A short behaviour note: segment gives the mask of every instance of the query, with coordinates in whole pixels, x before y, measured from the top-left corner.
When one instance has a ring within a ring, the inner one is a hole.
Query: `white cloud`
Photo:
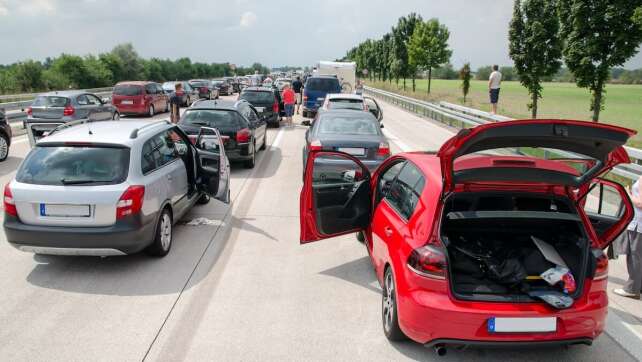
[[[56,12],[56,0],[21,0],[18,5],[18,10],[22,13],[27,15],[34,16],[40,14],[52,14]]]
[[[9,12],[7,2],[2,0],[0,0],[0,16],[4,16],[8,15]]]
[[[257,15],[253,12],[249,11],[242,14],[239,25],[246,28],[251,27],[255,24],[257,20]]]

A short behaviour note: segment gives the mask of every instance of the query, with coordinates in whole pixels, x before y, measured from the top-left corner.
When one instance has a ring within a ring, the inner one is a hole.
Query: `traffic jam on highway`
[[[380,317],[384,336],[391,341],[410,340],[433,349],[440,356],[453,347],[592,345],[606,328],[608,259],[604,250],[625,230],[633,215],[633,206],[623,186],[600,177],[629,158],[623,147],[635,131],[607,124],[565,120],[520,120],[491,123],[461,130],[434,151],[395,152],[387,125],[395,120],[384,117],[383,101],[357,88],[354,63],[321,62],[311,74],[290,73],[155,83],[150,81],[120,82],[114,86],[111,98],[74,90],[39,94],[28,109],[25,123],[30,149],[3,190],[4,232],[7,242],[20,251],[53,258],[132,258],[141,253],[156,257],[167,257],[192,218],[209,202],[235,207],[236,187],[247,187],[236,178],[240,169],[247,168],[245,183],[274,171],[258,162],[277,152],[278,144],[297,138],[303,149],[278,155],[282,158],[294,157],[292,178],[302,187],[288,189],[273,202],[299,197],[300,248],[310,248],[305,255],[345,246],[342,235],[353,235],[364,246],[380,295]],[[304,118],[293,127],[281,125],[288,115],[285,92],[298,80],[303,84],[300,109]],[[0,129],[0,158],[6,159],[11,145],[11,127]],[[172,96],[180,96],[183,110],[177,124],[168,120]],[[248,254],[256,260],[239,261],[230,255],[230,262],[261,264],[261,254]],[[241,230],[254,227],[239,219],[230,225]],[[561,158],[544,158],[539,150],[562,154]],[[228,211],[210,217],[223,219]],[[314,299],[305,301],[315,311]]]

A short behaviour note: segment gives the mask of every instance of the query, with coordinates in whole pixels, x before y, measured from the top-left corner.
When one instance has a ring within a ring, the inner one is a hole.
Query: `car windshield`
[[[350,117],[332,116],[334,117],[321,118],[319,126],[319,134],[361,135],[378,135],[380,131],[378,126],[374,120]]]
[[[38,96],[33,102],[32,106],[39,107],[64,107],[68,105],[70,101],[68,97],[52,96]]]
[[[165,82],[167,83],[163,83],[162,88],[167,91],[174,91],[175,89],[175,83],[173,82]]]
[[[118,184],[125,181],[128,175],[130,148],[73,146],[37,146],[28,155],[17,173],[16,180],[23,183],[42,185],[97,185]]]
[[[201,126],[219,128],[234,128],[239,127],[239,124],[236,111],[220,110],[190,110],[188,109],[180,120],[180,124],[195,126]]]
[[[267,91],[248,91],[244,92],[240,95],[240,99],[244,99],[251,103],[270,103],[274,101],[274,93]]]
[[[135,85],[118,85],[114,87],[113,94],[118,95],[128,96],[132,96],[141,95],[142,93],[143,88],[141,86]]]
[[[364,108],[362,100],[358,99],[330,99],[330,104],[329,108],[336,109],[346,109],[363,110]]]
[[[306,84],[305,88],[312,91],[321,91],[330,93],[331,92],[339,92],[338,90],[341,88],[337,79],[331,78],[309,78]]]

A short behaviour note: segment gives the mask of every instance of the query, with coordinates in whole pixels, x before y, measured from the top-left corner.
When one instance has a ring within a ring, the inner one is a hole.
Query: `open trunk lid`
[[[623,146],[636,131],[611,125],[580,121],[566,120],[519,120],[487,124],[468,129],[464,129],[445,143],[437,153],[440,158],[445,191],[451,191],[456,184],[494,182],[509,182],[513,184],[547,184],[579,187],[589,182],[594,178],[619,164],[631,162]]]

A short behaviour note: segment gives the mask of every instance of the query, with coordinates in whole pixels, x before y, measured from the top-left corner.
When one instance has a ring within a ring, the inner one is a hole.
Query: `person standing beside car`
[[[286,122],[287,126],[293,126],[292,119],[294,112],[294,108],[296,100],[295,92],[291,89],[289,85],[285,84],[282,94],[282,97],[284,105],[286,118]]]
[[[182,101],[184,94],[182,89],[182,85],[179,81],[175,85],[175,90],[170,96],[170,119],[172,123],[178,123],[180,119],[180,105],[184,102]]]
[[[624,236],[619,239],[616,245],[616,252],[620,255],[626,255],[627,272],[629,273],[628,279],[624,284],[622,288],[614,289],[613,292],[617,295],[636,299],[640,299],[640,294],[642,287],[642,199],[641,195],[642,177],[640,177],[632,186],[630,190],[630,198],[634,207],[634,216],[627,229]]]
[[[296,114],[299,114],[299,110],[302,103],[302,98],[303,84],[299,76],[297,76],[295,81],[292,83],[292,87],[295,94],[296,100]]]
[[[502,78],[502,74],[499,71],[498,65],[493,65],[493,72],[490,74],[488,83],[490,100],[492,111],[491,109],[491,114],[497,114],[497,106]]]

